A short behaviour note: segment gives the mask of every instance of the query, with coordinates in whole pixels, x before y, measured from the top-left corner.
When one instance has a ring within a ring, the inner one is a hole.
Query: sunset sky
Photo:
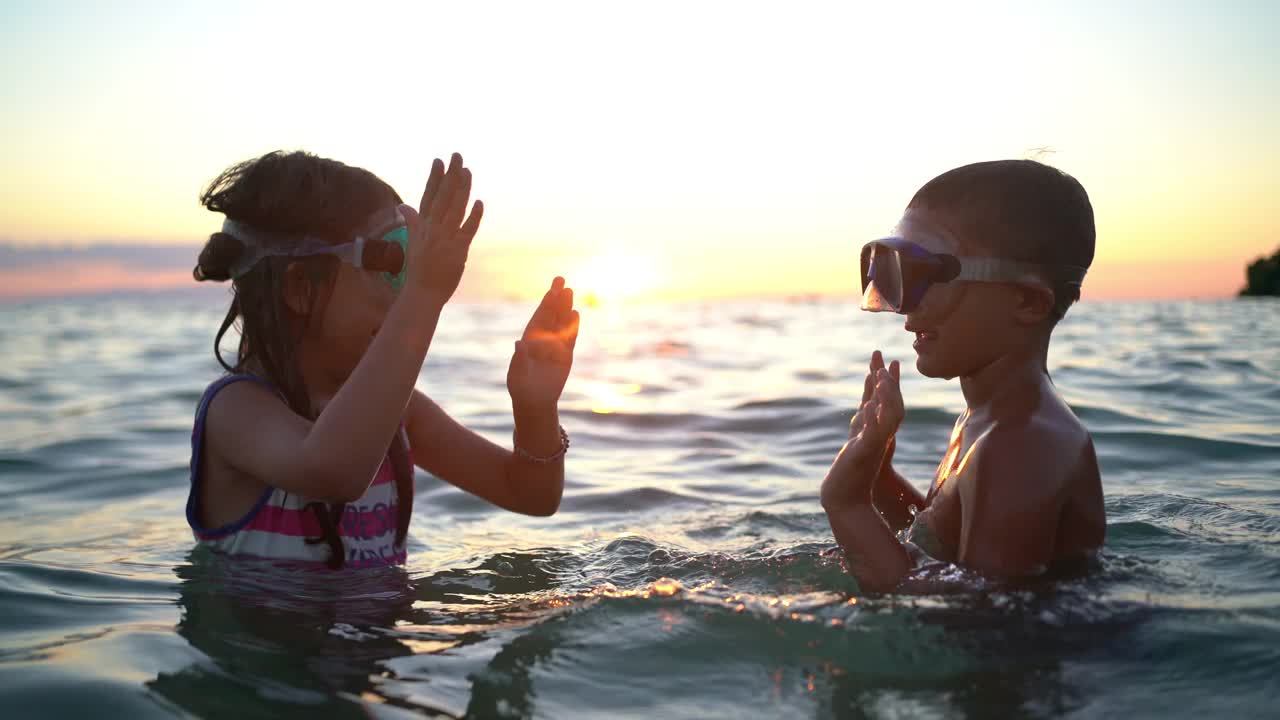
[[[464,152],[487,210],[463,290],[471,298],[539,294],[553,273],[564,274],[582,293],[667,298],[852,292],[859,245],[889,230],[918,186],[945,169],[979,160],[1036,156],[1076,176],[1089,191],[1096,211],[1099,243],[1085,298],[1223,296],[1240,289],[1245,262],[1280,245],[1273,218],[1280,185],[1280,3],[1252,2],[945,3],[265,3],[4,3],[0,8],[0,240],[0,295],[103,287],[184,285],[203,239],[222,222],[195,201],[201,188],[225,166],[272,149],[304,149],[370,169],[415,201],[433,157]],[[147,264],[101,252],[34,252],[36,248],[99,245],[183,245],[190,260]]]

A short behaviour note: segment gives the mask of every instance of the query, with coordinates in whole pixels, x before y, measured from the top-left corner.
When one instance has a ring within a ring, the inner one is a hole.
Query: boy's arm
[[[897,483],[896,475],[886,479],[894,436],[905,414],[899,386],[899,367],[896,361],[886,369],[878,351],[873,356],[870,373],[864,386],[863,401],[850,427],[850,437],[837,456],[822,485],[821,500],[836,539],[845,553],[849,568],[863,589],[878,592],[890,591],[900,583],[911,567],[910,558],[872,502],[876,485],[884,480],[892,493]]]
[[[905,529],[911,525],[914,516],[910,508],[914,505],[916,513],[926,508],[926,498],[922,495],[900,474],[893,469],[892,460],[897,438],[891,439],[885,460],[873,486],[872,499],[874,507],[878,510],[890,529],[895,533]]]
[[[861,589],[874,592],[888,592],[898,586],[912,567],[910,556],[867,496],[864,500],[856,500],[844,503],[824,501],[824,507],[834,536],[844,553],[850,571],[857,579]]]
[[[1033,427],[998,426],[978,440],[972,460],[967,463],[959,479],[962,509],[962,524],[958,563],[989,577],[1024,577],[1043,573],[1052,561],[1066,477],[1078,463],[1079,454],[1050,433]]]

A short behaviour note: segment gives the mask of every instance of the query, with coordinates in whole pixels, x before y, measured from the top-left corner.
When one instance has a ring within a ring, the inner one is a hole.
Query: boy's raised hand
[[[895,360],[886,368],[881,352],[877,350],[872,355],[869,371],[864,381],[864,392],[860,406],[850,425],[849,440],[860,441],[858,447],[868,450],[881,450],[894,436],[905,414],[904,404],[899,385],[900,379],[900,363]]]
[[[573,291],[565,286],[564,278],[556,277],[529,322],[521,339],[516,344],[507,375],[507,385],[516,413],[541,413],[555,409],[570,372],[580,322],[579,313],[573,309]]]
[[[407,258],[407,282],[416,285],[427,292],[431,301],[443,305],[451,298],[461,280],[470,245],[478,229],[483,213],[483,202],[476,200],[468,217],[466,212],[472,181],[471,171],[464,166],[461,154],[453,153],[447,171],[441,159],[435,159],[417,211],[407,204],[401,204],[400,211],[405,216],[409,234]]]
[[[868,373],[864,381],[864,391],[860,406],[850,424],[849,439],[837,457],[823,484],[822,492],[824,504],[852,500],[865,500],[869,502],[872,485],[881,468],[892,453],[895,435],[905,415],[905,408],[899,385],[900,377],[900,364],[894,360],[887,368],[879,350],[873,353]]]

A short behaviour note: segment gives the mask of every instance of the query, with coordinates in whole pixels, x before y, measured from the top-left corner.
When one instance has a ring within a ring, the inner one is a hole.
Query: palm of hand
[[[573,290],[565,287],[563,278],[556,279],[531,318],[512,356],[507,375],[507,386],[515,408],[538,411],[552,409],[557,404],[570,372],[580,321],[578,312],[573,309]]]
[[[878,364],[874,361],[880,357],[877,353],[865,382],[863,401],[850,426],[850,446],[856,458],[870,458],[882,456],[896,433],[905,415],[904,403],[899,386],[899,366],[895,360],[889,368],[885,368],[882,359]]]
[[[893,452],[895,434],[905,415],[904,405],[899,386],[899,365],[896,361],[886,368],[878,350],[873,355],[869,372],[865,379],[863,398],[858,410],[850,424],[849,440],[837,458],[823,485],[823,499],[843,501],[848,498],[869,497],[872,483]]]

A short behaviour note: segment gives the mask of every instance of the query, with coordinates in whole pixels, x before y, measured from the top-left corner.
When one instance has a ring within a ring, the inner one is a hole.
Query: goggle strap
[[[1087,269],[1076,266],[1060,266],[1044,265],[991,257],[959,257],[960,272],[956,279],[983,282],[1017,282],[1040,281],[1051,278],[1060,277],[1070,285],[1082,285]]]
[[[240,257],[229,269],[231,279],[238,279],[248,272],[264,257],[277,256],[303,256],[333,252],[333,247],[320,238],[304,235],[299,239],[296,235],[263,230],[226,218],[220,231],[237,239],[244,247]],[[288,249],[280,249],[285,245]]]
[[[352,261],[352,265],[358,269],[363,269],[364,265],[364,258],[365,238],[357,235],[353,241],[354,249]]]
[[[229,269],[231,279],[238,279],[247,273],[264,257],[303,257],[325,254],[334,255],[360,269],[367,267],[364,256],[367,242],[365,235],[357,235],[352,242],[334,245],[318,237],[262,230],[226,217],[220,231],[237,239],[244,247],[240,257]],[[403,225],[403,218],[397,210],[376,213],[373,223],[390,229],[395,227],[397,222]]]

